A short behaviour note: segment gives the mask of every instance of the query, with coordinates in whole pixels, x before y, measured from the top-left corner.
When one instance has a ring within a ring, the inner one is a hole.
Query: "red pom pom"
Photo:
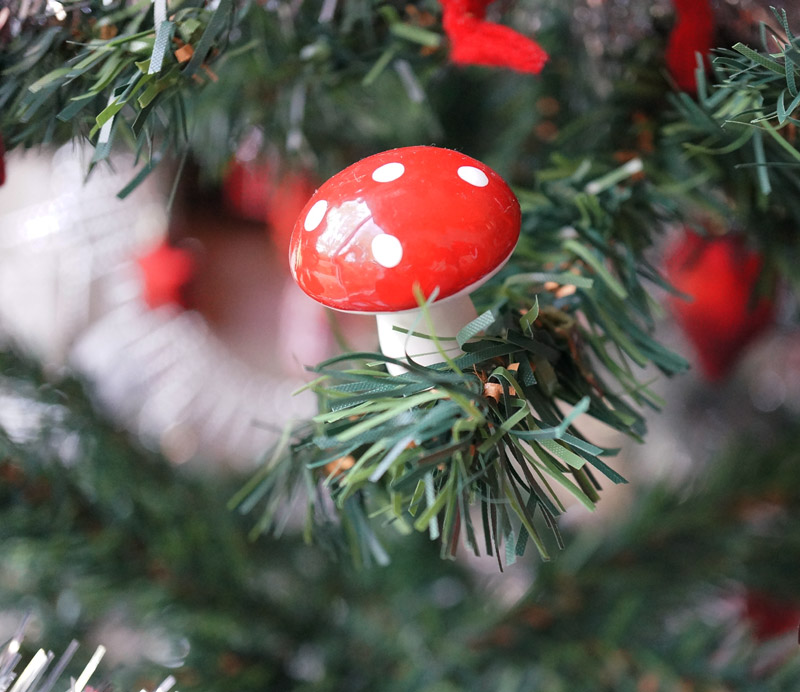
[[[487,6],[491,0],[440,0],[443,7],[443,27],[451,43],[450,60],[457,64],[466,64],[509,68],[521,72],[537,74],[541,71],[548,58],[547,53],[535,42],[511,28],[484,20]]]
[[[665,54],[665,59],[669,72],[681,90],[694,94],[697,90],[696,70],[697,66],[697,53],[701,54],[705,60],[713,47],[714,29],[714,16],[709,0],[672,0],[677,14],[676,21],[669,38]]]
[[[171,246],[165,242],[146,254],[139,257],[137,261],[141,274],[143,286],[143,299],[148,306],[153,309],[166,305],[173,304],[185,308],[189,307],[185,294],[185,289],[195,270],[195,261],[191,253],[186,250]]]
[[[669,305],[676,321],[696,350],[702,372],[709,381],[720,380],[733,368],[744,348],[773,322],[775,307],[770,297],[755,298],[754,290],[762,269],[762,259],[759,254],[746,248],[742,237],[733,235],[718,237],[706,237],[687,230],[684,236],[668,251],[665,262],[667,277],[676,289],[692,298],[689,302],[677,296],[669,298]]]

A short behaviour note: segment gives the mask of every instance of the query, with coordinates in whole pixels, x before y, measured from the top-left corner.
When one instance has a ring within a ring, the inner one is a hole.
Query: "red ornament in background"
[[[172,246],[164,242],[151,251],[139,257],[137,261],[141,274],[143,286],[143,298],[146,304],[152,309],[172,304],[185,308],[190,308],[185,289],[195,271],[195,261],[193,255],[187,250]]]
[[[282,178],[269,197],[266,213],[266,220],[271,229],[275,243],[281,253],[288,254],[291,235],[298,217],[303,208],[314,193],[317,187],[309,176],[301,172],[289,172]]]
[[[754,638],[759,641],[765,641],[782,636],[796,630],[800,627],[800,605],[780,601],[764,593],[756,591],[748,591],[744,597],[744,615],[750,623]]]
[[[271,167],[265,162],[259,161],[252,161],[242,162],[237,159],[231,162],[223,183],[223,194],[226,203],[231,212],[244,219],[261,222],[265,220],[267,212],[267,198],[273,184],[273,176]]]
[[[486,8],[492,0],[441,0],[443,11],[443,28],[450,41],[450,58],[452,62],[462,65],[475,65],[503,67],[522,72],[537,74],[541,71],[548,58],[547,53],[534,41],[507,26],[485,21]]]
[[[297,217],[307,201],[313,194],[316,187],[310,176],[300,171],[289,171],[279,176],[269,164],[263,161],[243,162],[236,160],[231,165],[223,183],[223,194],[229,209],[238,216],[245,219],[262,223],[266,222],[272,231],[275,242],[281,252],[288,252],[289,240]]]
[[[667,277],[677,290],[693,298],[688,301],[676,296],[670,296],[669,305],[675,319],[697,352],[700,367],[707,380],[716,381],[725,377],[735,364],[745,347],[773,322],[775,307],[772,297],[755,297],[754,291],[762,270],[762,257],[746,247],[741,236],[731,234],[718,237],[705,237],[687,229],[681,239],[666,253],[665,264]]]
[[[714,15],[709,0],[672,0],[676,13],[676,21],[669,38],[665,54],[665,59],[669,72],[679,88],[686,92],[694,94],[697,90],[696,69],[698,52],[706,59],[713,47],[714,31]]]

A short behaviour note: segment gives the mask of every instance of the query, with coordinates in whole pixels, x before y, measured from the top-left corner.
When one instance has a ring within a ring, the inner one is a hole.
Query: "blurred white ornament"
[[[6,184],[0,188],[0,335],[10,337],[49,367],[56,368],[63,366],[72,343],[89,324],[106,310],[106,295],[101,284],[133,254],[162,236],[167,222],[163,197],[154,178],[145,182],[123,201],[115,195],[134,176],[133,159],[127,156],[114,161],[114,170],[101,164],[86,181],[88,150],[69,144],[56,151],[14,151],[8,155]]]
[[[250,465],[264,453],[289,421],[314,415],[314,395],[292,396],[305,381],[296,363],[270,373],[241,361],[211,329],[201,315],[169,304],[152,310],[143,298],[144,281],[137,259],[164,239],[168,225],[164,192],[158,177],[150,177],[123,201],[116,195],[135,174],[132,158],[115,159],[113,169],[100,167],[85,181],[89,151],[68,145],[55,152],[14,152],[9,159],[7,184],[0,188],[0,337],[10,338],[51,369],[71,367],[91,383],[96,400],[116,420],[178,464],[197,458]],[[319,322],[311,335],[304,324],[282,330],[293,344],[329,344]],[[281,298],[274,303],[276,325],[281,329]],[[291,336],[300,327],[305,333]]]
[[[154,310],[149,309],[140,298],[120,305],[84,333],[72,351],[71,364],[92,382],[97,399],[151,446],[157,448],[176,464],[198,458],[240,465],[256,461],[277,437],[282,427],[291,421],[313,415],[313,396],[295,397],[291,394],[305,382],[297,375],[259,371],[237,359],[211,331],[203,318],[197,313],[167,306]]]

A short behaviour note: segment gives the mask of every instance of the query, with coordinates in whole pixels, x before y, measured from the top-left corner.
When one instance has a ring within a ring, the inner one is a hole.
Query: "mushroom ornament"
[[[308,201],[294,226],[290,246],[291,271],[297,283],[310,297],[335,310],[376,314],[381,351],[386,355],[401,360],[408,356],[425,365],[443,360],[430,337],[409,334],[428,331],[421,317],[414,286],[428,299],[436,292],[436,299],[428,308],[436,333],[448,355],[456,356],[461,352],[453,339],[461,328],[478,316],[468,295],[500,269],[514,250],[520,231],[520,206],[513,192],[498,174],[477,160],[455,151],[431,146],[413,146],[377,153],[349,166],[325,182]],[[390,372],[397,375],[403,369],[390,364]]]

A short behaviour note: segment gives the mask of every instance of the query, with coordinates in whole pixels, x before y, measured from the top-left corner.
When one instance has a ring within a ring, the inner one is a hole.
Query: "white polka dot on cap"
[[[386,268],[392,268],[398,265],[402,259],[403,255],[403,248],[398,238],[392,235],[386,234],[381,234],[374,237],[371,243],[371,249],[373,257],[377,263]]]
[[[478,168],[473,166],[460,166],[457,171],[458,176],[467,183],[476,187],[484,187],[488,185],[489,180],[486,174]]]
[[[326,213],[328,204],[326,200],[318,200],[310,209],[304,221],[304,229],[307,231],[313,231],[320,225]]]
[[[391,162],[382,165],[373,171],[372,178],[375,182],[383,182],[381,183],[391,182],[400,178],[406,170],[403,164],[399,162]]]

